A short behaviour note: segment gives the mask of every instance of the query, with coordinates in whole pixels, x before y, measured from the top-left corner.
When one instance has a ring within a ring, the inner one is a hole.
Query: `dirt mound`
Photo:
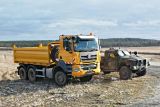
[[[16,78],[17,78],[17,74],[15,73],[17,65],[18,64],[14,64],[13,61],[13,55],[11,51],[0,51],[0,80],[12,80]]]

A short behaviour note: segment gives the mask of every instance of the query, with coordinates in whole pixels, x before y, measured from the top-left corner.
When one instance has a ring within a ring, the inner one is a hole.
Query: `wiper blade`
[[[78,52],[86,52],[83,50],[78,50]]]
[[[82,50],[76,50],[74,51],[82,52],[86,52],[97,51],[99,49],[82,49],[84,50],[80,49]]]
[[[99,49],[90,49],[92,50],[88,50],[91,51],[97,51]]]
[[[76,50],[74,51],[81,52],[85,52],[87,50]]]

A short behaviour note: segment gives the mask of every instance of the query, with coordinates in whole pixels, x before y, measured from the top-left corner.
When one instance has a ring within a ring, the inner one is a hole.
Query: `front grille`
[[[147,60],[143,60],[143,65],[146,65],[147,62],[145,61]]]
[[[141,66],[142,65],[142,61],[140,59],[138,62],[138,66]]]
[[[96,51],[92,51],[94,52],[82,52],[80,53],[80,57],[81,61],[86,62],[93,61],[94,63],[97,59],[97,55]]]
[[[97,65],[95,64],[88,64],[90,65],[84,64],[86,65],[81,65],[81,69],[86,70],[92,70],[97,68]]]
[[[146,60],[139,60],[138,62],[138,66],[145,66],[146,64]]]
[[[85,56],[81,56],[81,60],[84,61],[96,60],[97,59],[97,55],[87,55]]]

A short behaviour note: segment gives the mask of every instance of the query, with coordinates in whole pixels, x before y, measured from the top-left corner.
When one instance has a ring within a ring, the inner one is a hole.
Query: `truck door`
[[[60,56],[62,59],[63,60],[67,63],[70,64],[73,62],[73,54],[72,56],[73,52],[73,45],[72,38],[67,37],[63,39],[63,44],[60,54]]]
[[[117,69],[117,55],[115,51],[107,51],[109,52],[105,52],[104,66],[106,71],[110,71],[110,72],[118,70]]]

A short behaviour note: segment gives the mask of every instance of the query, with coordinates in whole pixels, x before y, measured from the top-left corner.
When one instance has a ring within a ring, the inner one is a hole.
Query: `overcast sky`
[[[160,0],[0,0],[0,40],[28,40],[57,39],[60,34],[87,34],[90,32],[94,32],[98,37],[103,38],[122,38],[120,37],[139,38],[160,39]]]

